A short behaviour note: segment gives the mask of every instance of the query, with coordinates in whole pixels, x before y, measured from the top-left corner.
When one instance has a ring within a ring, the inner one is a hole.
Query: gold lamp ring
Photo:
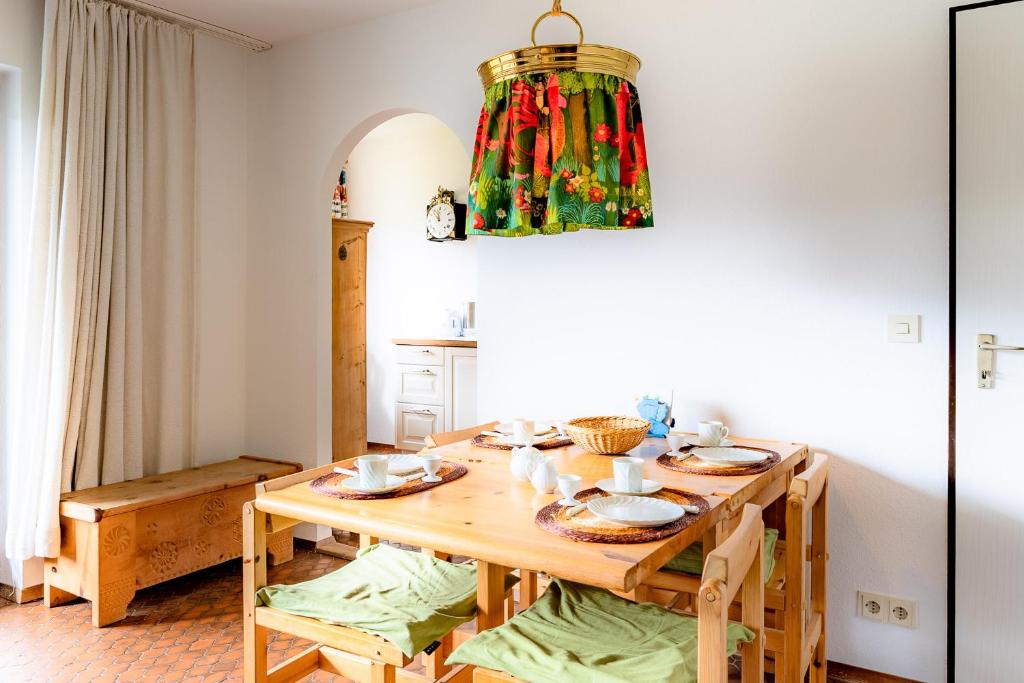
[[[549,17],[564,16],[569,18],[577,27],[579,31],[579,38],[578,45],[584,44],[584,31],[581,22],[571,13],[564,11],[548,11],[537,18],[531,30],[531,42],[534,47],[537,46],[535,33],[542,21]]]

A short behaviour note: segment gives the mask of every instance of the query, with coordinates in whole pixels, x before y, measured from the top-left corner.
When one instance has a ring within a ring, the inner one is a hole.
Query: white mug
[[[719,421],[701,421],[698,425],[698,441],[700,446],[707,447],[715,447],[720,445],[722,440],[728,436],[729,432],[729,428]]]
[[[360,487],[367,489],[382,488],[386,486],[388,473],[388,460],[387,456],[381,455],[365,455],[356,458],[356,463],[360,477]]]
[[[674,453],[686,444],[685,436],[683,434],[673,433],[666,434],[666,440],[671,452]]]
[[[512,421],[513,438],[516,444],[528,446],[532,445],[534,441],[535,431],[535,424],[533,420],[528,420],[520,418]]]
[[[644,461],[640,458],[626,456],[613,459],[613,467],[614,483],[616,491],[628,493],[639,493],[642,488],[642,470]]]

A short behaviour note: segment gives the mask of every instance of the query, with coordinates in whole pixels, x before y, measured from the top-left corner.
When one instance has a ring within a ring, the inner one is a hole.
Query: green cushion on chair
[[[699,541],[690,545],[666,563],[663,568],[665,570],[685,573],[700,576],[703,571],[703,545]],[[774,550],[779,534],[777,529],[766,528],[764,536],[764,577],[766,584],[774,570],[775,564]]]
[[[400,648],[406,655],[411,657],[461,624],[475,617],[477,580],[475,565],[455,565],[420,553],[407,551],[385,545],[374,545],[360,551],[355,560],[335,571],[316,579],[296,584],[268,586],[257,591],[258,603],[294,614],[313,618],[331,624],[345,626],[382,637]],[[518,580],[510,575],[506,580],[507,588]]]
[[[503,625],[479,634],[456,649],[448,659],[447,664],[469,664],[506,672],[531,683],[616,683],[653,682],[697,683],[697,619],[670,611],[652,603],[637,604],[600,589],[555,579],[535,603]],[[738,623],[728,626],[728,655],[735,654],[739,642],[752,642],[754,633]]]

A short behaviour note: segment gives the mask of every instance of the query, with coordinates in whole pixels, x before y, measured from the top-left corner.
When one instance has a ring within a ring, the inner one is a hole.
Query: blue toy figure
[[[647,436],[659,438],[663,438],[668,434],[673,421],[670,417],[671,406],[656,397],[646,395],[638,402],[637,409],[640,416],[652,424]]]

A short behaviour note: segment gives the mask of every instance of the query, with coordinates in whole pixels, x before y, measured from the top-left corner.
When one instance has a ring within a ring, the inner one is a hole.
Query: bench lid
[[[65,493],[61,497],[60,513],[65,516],[92,522],[99,521],[102,517],[130,512],[141,508],[174,501],[206,493],[283,476],[302,469],[301,464],[249,456],[241,456],[233,460]]]

